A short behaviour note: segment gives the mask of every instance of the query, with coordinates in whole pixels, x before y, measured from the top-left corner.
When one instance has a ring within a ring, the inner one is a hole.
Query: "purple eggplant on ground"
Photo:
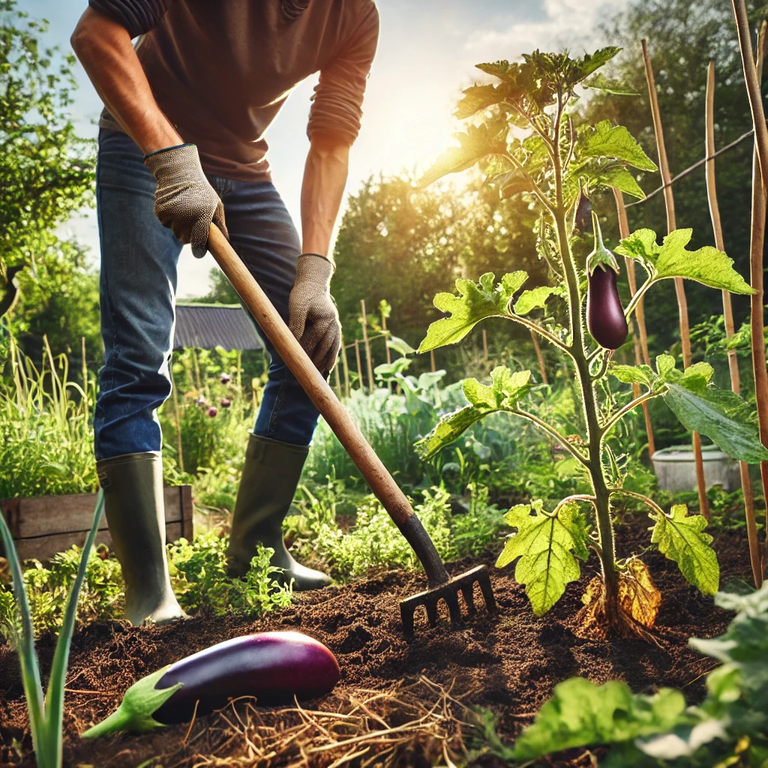
[[[629,333],[628,324],[618,291],[617,280],[619,266],[614,256],[604,245],[598,219],[593,210],[592,214],[595,239],[595,247],[587,260],[588,289],[587,304],[587,325],[589,332],[598,344],[609,349],[616,349],[624,344]]]
[[[337,661],[329,649],[317,640],[297,632],[266,632],[235,638],[218,644],[173,663],[142,679],[129,688],[117,710],[107,718],[84,733],[83,738],[91,738],[123,730],[140,732],[191,720],[197,703],[197,716],[207,714],[226,705],[230,699],[245,696],[255,696],[259,705],[291,704],[295,697],[300,700],[314,698],[329,693],[338,681],[340,673]]]

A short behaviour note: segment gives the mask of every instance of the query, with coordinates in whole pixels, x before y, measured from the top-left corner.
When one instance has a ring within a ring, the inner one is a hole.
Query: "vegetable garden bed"
[[[644,554],[654,580],[664,596],[653,644],[638,639],[598,640],[576,618],[581,597],[595,566],[585,567],[579,582],[570,583],[562,600],[540,620],[534,616],[523,588],[514,582],[511,568],[492,573],[500,611],[492,617],[482,611],[460,631],[449,631],[444,621],[436,630],[419,625],[414,643],[406,644],[400,627],[398,601],[423,587],[423,576],[401,571],[374,572],[351,584],[296,596],[294,604],[255,621],[236,617],[198,618],[166,627],[136,628],[120,622],[94,623],[78,631],[73,638],[65,707],[65,765],[130,766],[298,766],[363,765],[372,758],[377,765],[507,765],[492,753],[488,732],[464,724],[478,719],[472,708],[481,707],[497,716],[496,731],[504,742],[510,743],[551,695],[555,684],[577,674],[598,683],[614,679],[626,681],[635,693],[650,693],[663,686],[681,688],[689,704],[704,698],[704,677],[717,663],[687,646],[689,636],[712,637],[725,631],[731,616],[681,579],[676,565],[653,550]],[[342,680],[331,695],[304,704],[302,710],[260,708],[249,698],[207,717],[149,734],[110,737],[92,742],[80,741],[79,734],[114,710],[126,689],[137,679],[177,659],[234,636],[263,630],[299,630],[325,643],[339,659]],[[0,764],[28,768],[34,765],[18,660],[7,644],[0,646]],[[746,577],[743,536],[729,531],[714,534],[724,584]],[[647,517],[639,515],[625,522],[618,540],[621,556],[640,551],[648,544]],[[594,765],[587,751],[579,749],[536,764],[561,768]],[[47,635],[37,643],[45,678],[50,668],[55,639]],[[479,561],[492,565],[498,552],[488,552],[484,558],[452,564],[450,571],[458,572]]]

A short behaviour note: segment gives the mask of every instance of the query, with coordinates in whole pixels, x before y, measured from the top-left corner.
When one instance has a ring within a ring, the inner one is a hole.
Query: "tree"
[[[8,289],[7,268],[25,265],[34,271],[45,266],[39,248],[52,245],[55,237],[42,238],[91,200],[94,164],[92,143],[77,138],[67,109],[72,103],[70,92],[75,86],[73,71],[74,56],[58,56],[56,49],[41,49],[39,38],[47,29],[47,22],[29,20],[27,13],[15,10],[16,0],[0,0],[0,187],[3,191],[0,202],[0,289]]]

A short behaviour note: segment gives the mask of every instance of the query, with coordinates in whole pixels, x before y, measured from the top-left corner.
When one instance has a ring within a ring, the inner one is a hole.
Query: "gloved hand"
[[[182,144],[153,152],[145,157],[144,161],[158,182],[155,197],[155,214],[163,225],[170,228],[181,242],[191,244],[193,255],[198,258],[205,257],[210,226],[213,221],[229,240],[225,223],[223,203],[205,176],[201,165],[197,148],[195,144]]]
[[[337,310],[330,293],[330,282],[334,267],[331,261],[321,255],[309,253],[301,255],[298,260],[296,281],[289,297],[289,328],[321,373],[326,373],[332,369],[341,346],[341,327]]]

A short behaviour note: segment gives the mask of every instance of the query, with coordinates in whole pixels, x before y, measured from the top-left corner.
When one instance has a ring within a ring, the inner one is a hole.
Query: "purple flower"
[[[231,376],[225,372],[222,372],[220,376],[220,382],[223,384],[227,384],[231,382]]]
[[[208,409],[207,414],[210,417],[214,417],[216,416],[218,412],[217,408],[212,406]]]
[[[220,406],[223,408],[229,408],[231,405],[231,401],[229,398],[223,397],[220,402]]]
[[[203,407],[207,406],[207,403],[204,398],[202,394],[196,399],[196,404],[201,407]]]

